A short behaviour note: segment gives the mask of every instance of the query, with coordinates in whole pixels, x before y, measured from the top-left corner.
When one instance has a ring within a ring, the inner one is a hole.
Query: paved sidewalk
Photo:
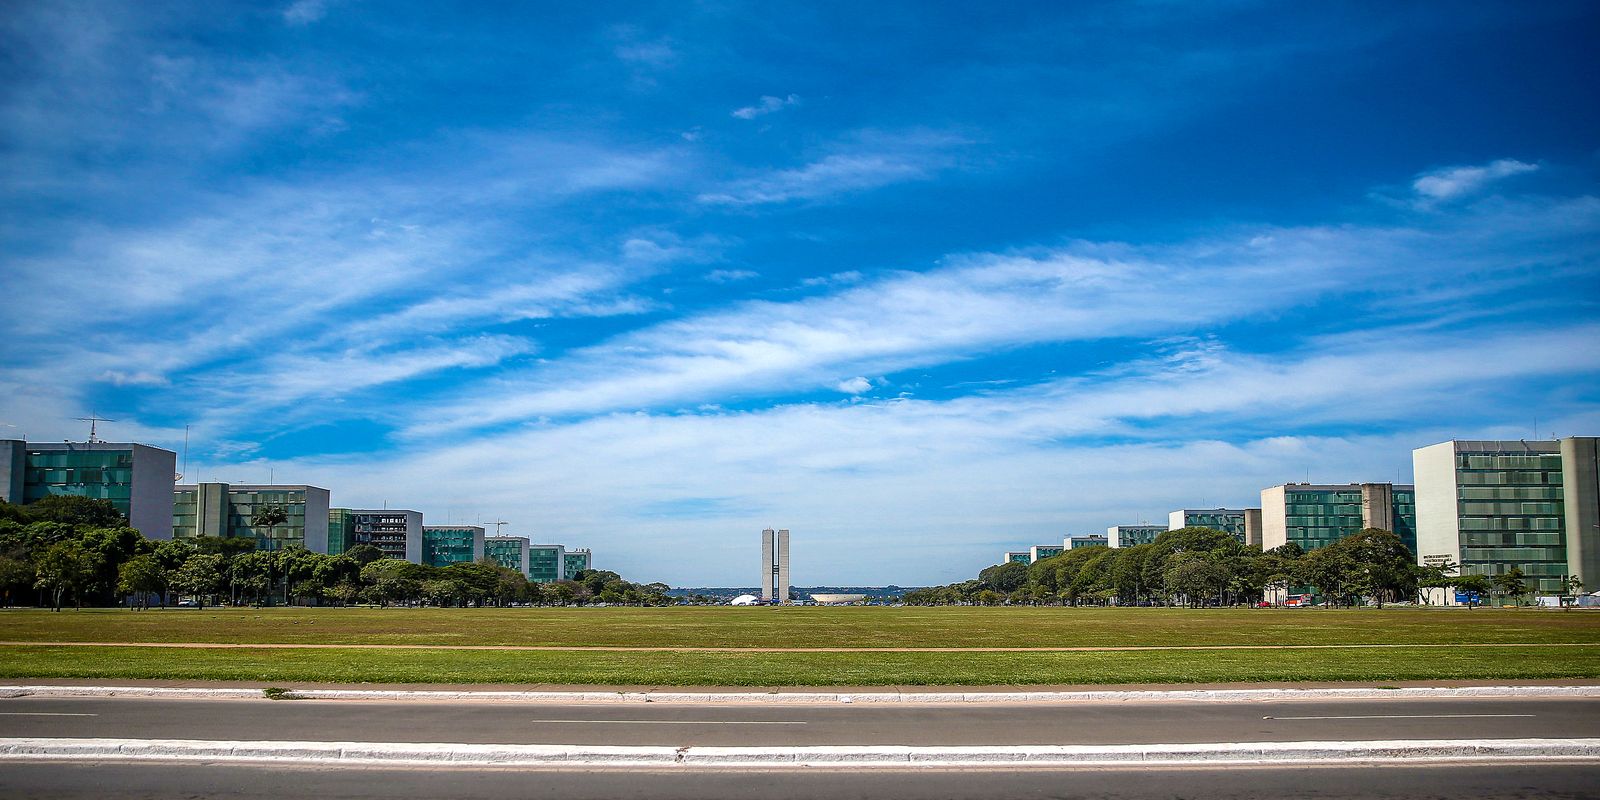
[[[919,747],[894,746],[708,747],[332,742],[269,742],[107,739],[0,739],[0,760],[132,760],[295,763],[349,766],[371,766],[405,764],[594,768],[680,767],[684,768],[913,767],[935,768],[969,766],[1079,767],[1093,765],[1220,765],[1455,762],[1600,761],[1600,739],[1418,740],[1347,742],[1256,742],[1200,744]]]

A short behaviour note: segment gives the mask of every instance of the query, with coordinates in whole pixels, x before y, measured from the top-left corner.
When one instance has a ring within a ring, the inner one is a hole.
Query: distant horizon
[[[1003,551],[1132,523],[1163,524],[1172,509],[1258,506],[1260,489],[1295,481],[1411,483],[1411,450],[1443,441],[1600,433],[1600,104],[1593,102],[1595,3],[1352,6],[876,3],[867,7],[638,4],[502,7],[308,0],[192,5],[20,1],[7,5],[0,103],[0,286],[0,437],[54,442],[97,434],[178,451],[185,481],[284,482],[328,487],[338,508],[414,508],[432,525],[507,520],[505,534],[593,549],[596,565],[641,583],[711,586],[756,573],[762,527],[791,529],[794,577],[822,574],[841,584],[935,586],[969,578]]]

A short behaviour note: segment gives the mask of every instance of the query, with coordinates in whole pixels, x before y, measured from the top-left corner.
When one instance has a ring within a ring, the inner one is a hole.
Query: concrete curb
[[[920,747],[894,746],[777,747],[704,747],[321,742],[262,742],[167,740],[20,738],[0,740],[0,759],[135,760],[193,760],[360,765],[415,764],[479,766],[680,767],[768,767],[1047,766],[1216,764],[1534,760],[1600,760],[1600,738],[1566,739],[1447,740],[1340,742],[1278,742],[1197,744]]]
[[[499,691],[468,691],[307,689],[286,691],[285,699],[319,700],[506,702],[545,704],[636,703],[790,705],[844,704],[909,704],[932,705],[1155,702],[1271,702],[1351,699],[1600,698],[1600,686],[1480,686],[1470,687],[1243,689],[1019,692],[922,692],[864,691],[860,693],[814,692]],[[0,685],[0,698],[33,697],[136,697],[170,699],[262,699],[261,689],[234,688]]]

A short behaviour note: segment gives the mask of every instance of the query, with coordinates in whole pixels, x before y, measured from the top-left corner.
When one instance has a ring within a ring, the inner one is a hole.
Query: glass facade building
[[[1090,534],[1088,535],[1067,537],[1064,543],[1067,549],[1076,549],[1084,547],[1109,546],[1109,537],[1097,534]]]
[[[1594,437],[1574,437],[1557,441],[1453,441],[1415,450],[1412,457],[1418,480],[1416,496],[1420,563],[1456,563],[1461,574],[1500,575],[1518,567],[1532,589],[1551,594],[1562,591],[1563,579],[1574,574],[1589,584],[1600,579],[1596,548],[1599,539]]]
[[[1000,563],[1014,563],[1031,564],[1030,551],[1006,551]]]
[[[1120,548],[1151,543],[1161,534],[1167,532],[1167,527],[1152,525],[1119,525],[1108,527],[1106,536],[1109,546]]]
[[[564,561],[565,547],[558,544],[531,544],[529,552],[529,580],[539,583],[548,583],[564,579]]]
[[[51,495],[73,495],[110,501],[128,520],[130,525],[150,539],[166,539],[171,537],[171,499],[175,481],[176,455],[170,451],[133,443],[90,442],[86,443],[31,443],[20,440],[0,440],[0,498],[15,504],[30,503]]]
[[[482,527],[461,525],[439,526],[426,526],[422,528],[423,563],[432,566],[446,566],[457,563],[471,563],[483,558],[485,553],[485,532]]]
[[[327,553],[330,517],[328,489],[303,485],[232,485],[221,482],[175,486],[171,492],[170,533],[173,538],[191,539],[204,537],[253,538],[259,551],[275,551],[297,544],[318,553]],[[268,508],[280,509],[288,519],[284,522],[272,525],[257,522],[256,517]]]
[[[1412,553],[1417,552],[1414,486],[1383,483],[1335,485],[1287,484],[1262,490],[1262,548],[1271,549],[1292,541],[1306,551],[1322,548],[1367,528],[1375,528],[1395,532]]]
[[[1064,545],[1039,545],[1031,546],[1029,551],[1030,555],[1030,563],[1060,555],[1067,549]]]
[[[591,569],[591,551],[585,547],[577,549],[564,551],[563,556],[563,577],[567,580],[575,579],[578,573]]]
[[[1175,530],[1187,527],[1204,527],[1229,533],[1242,543],[1247,543],[1247,519],[1250,509],[1185,509],[1171,512],[1169,516],[1168,529]]]
[[[327,551],[328,555],[341,555],[355,545],[354,534],[354,514],[350,509],[332,508],[329,512],[328,545]]]
[[[485,556],[499,565],[520,572],[526,577],[529,572],[529,556],[530,540],[525,537],[501,536],[485,537]]]

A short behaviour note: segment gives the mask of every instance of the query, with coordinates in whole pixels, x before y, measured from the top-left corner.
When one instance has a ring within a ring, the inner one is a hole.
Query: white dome
[[[729,605],[755,605],[760,603],[759,599],[755,595],[747,594],[743,594],[733,599]]]

